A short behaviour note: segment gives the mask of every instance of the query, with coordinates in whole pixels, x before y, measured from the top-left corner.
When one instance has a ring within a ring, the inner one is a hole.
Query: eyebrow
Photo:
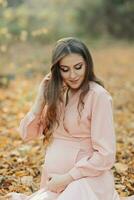
[[[75,66],[79,64],[84,63],[82,61],[78,63],[72,66]],[[62,68],[62,66],[65,67],[70,67],[65,65],[60,65]]]

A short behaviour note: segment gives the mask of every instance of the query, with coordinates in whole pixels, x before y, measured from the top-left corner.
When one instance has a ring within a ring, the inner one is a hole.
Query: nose
[[[69,78],[72,80],[75,79],[76,75],[75,71],[74,70],[70,70]]]

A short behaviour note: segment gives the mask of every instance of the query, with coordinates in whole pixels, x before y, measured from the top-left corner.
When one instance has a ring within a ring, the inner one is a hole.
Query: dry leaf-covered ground
[[[27,143],[22,141],[17,130],[20,120],[29,109],[32,104],[35,97],[39,82],[42,78],[41,73],[40,75],[29,79],[24,77],[19,76],[11,82],[8,88],[1,88],[0,91],[0,160],[0,195],[4,195],[10,191],[22,192],[28,194],[36,191],[39,187],[41,169],[44,159],[44,151],[42,141],[31,141]],[[134,72],[133,59],[134,47],[126,45],[117,45],[105,46],[92,49],[92,53],[94,60],[96,74],[104,81],[106,87],[110,92],[113,98],[115,127],[117,140],[117,150],[116,163],[112,169],[115,177],[115,187],[121,196],[128,196],[134,194],[134,107],[133,103],[134,95],[134,77],[133,79]]]

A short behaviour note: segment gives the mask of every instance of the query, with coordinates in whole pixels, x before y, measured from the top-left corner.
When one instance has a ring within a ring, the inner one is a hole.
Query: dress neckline
[[[75,97],[81,93],[81,88],[72,95],[71,96],[69,99],[69,94],[68,96],[70,88],[68,87],[64,87],[63,94],[63,101],[65,109],[67,106],[68,108],[68,106],[72,101]],[[90,81],[89,80],[90,88],[91,90],[94,86],[94,83],[96,82]]]
[[[64,95],[64,104],[66,108],[68,105],[80,91],[80,89],[77,91],[72,95],[71,96],[70,98],[69,95],[70,88],[68,87],[65,92]]]

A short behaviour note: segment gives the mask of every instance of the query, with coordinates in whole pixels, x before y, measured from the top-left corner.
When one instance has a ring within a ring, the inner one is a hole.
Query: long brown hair
[[[102,81],[97,78],[94,73],[93,62],[91,55],[88,48],[87,47],[84,43],[77,38],[71,37],[66,37],[68,38],[63,38],[57,41],[55,46],[52,51],[51,70],[51,77],[46,86],[44,95],[45,101],[47,105],[47,111],[45,117],[45,127],[43,132],[44,136],[44,143],[46,146],[50,144],[53,139],[52,135],[55,124],[59,125],[59,120],[58,122],[59,114],[58,106],[60,102],[61,100],[62,102],[63,81],[61,76],[59,67],[59,63],[61,59],[69,54],[74,53],[81,55],[84,59],[86,64],[86,68],[85,77],[81,85],[81,93],[79,98],[79,102],[77,107],[80,115],[81,111],[80,109],[83,109],[84,105],[83,99],[86,94],[89,90],[90,89],[89,82],[89,81],[93,81],[104,87]]]

